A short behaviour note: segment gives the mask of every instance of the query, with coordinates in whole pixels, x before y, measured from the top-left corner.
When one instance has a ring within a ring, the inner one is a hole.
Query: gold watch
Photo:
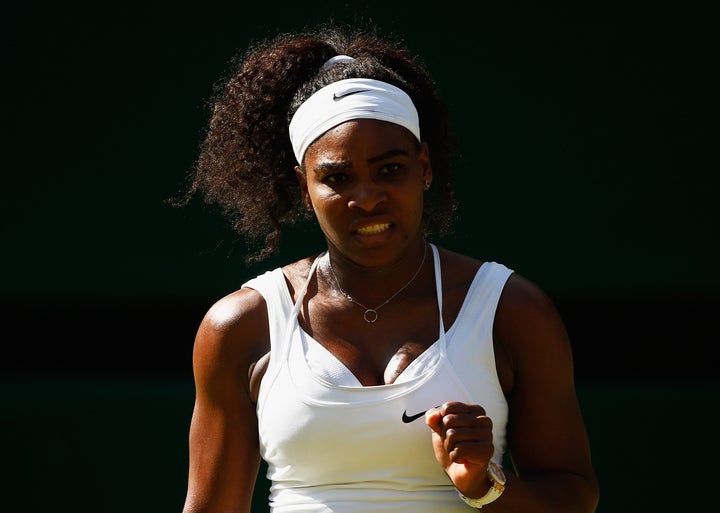
[[[491,460],[488,465],[487,470],[487,478],[491,481],[492,485],[488,492],[483,497],[477,498],[468,498],[458,491],[460,498],[468,505],[474,508],[480,509],[481,507],[494,501],[501,496],[505,488],[506,478],[501,466]]]

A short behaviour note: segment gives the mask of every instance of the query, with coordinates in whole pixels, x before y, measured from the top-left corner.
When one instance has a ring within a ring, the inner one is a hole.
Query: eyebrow
[[[313,169],[317,173],[325,173],[332,172],[353,167],[350,161],[334,161],[329,162],[321,162]],[[408,157],[409,153],[405,149],[399,148],[395,148],[368,159],[367,163],[372,164],[399,155]]]

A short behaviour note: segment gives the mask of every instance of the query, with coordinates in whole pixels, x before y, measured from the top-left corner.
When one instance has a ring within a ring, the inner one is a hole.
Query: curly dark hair
[[[433,80],[419,58],[411,54],[399,41],[380,35],[376,29],[344,27],[334,23],[327,24],[296,33],[286,33],[255,43],[233,59],[230,73],[216,85],[210,103],[212,113],[197,161],[190,175],[185,202],[199,193],[206,203],[218,206],[230,219],[235,230],[252,242],[260,241],[260,249],[247,255],[247,263],[260,261],[278,250],[282,228],[307,219],[312,215],[303,203],[294,169],[296,163],[288,133],[289,122],[297,108],[316,91],[329,83],[346,78],[373,78],[393,84],[409,94],[418,112],[422,139],[428,143],[433,173],[433,186],[426,196],[424,222],[425,232],[447,233],[456,207],[451,182],[451,163],[456,146],[456,138],[450,134],[447,107],[440,98]],[[337,64],[326,71],[321,71],[322,64],[339,53],[355,57],[353,62]]]

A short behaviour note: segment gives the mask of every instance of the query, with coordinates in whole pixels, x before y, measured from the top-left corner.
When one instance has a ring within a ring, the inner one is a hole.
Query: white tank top
[[[434,457],[430,430],[424,422],[424,412],[429,408],[454,400],[482,405],[493,422],[494,460],[501,463],[506,445],[507,404],[497,377],[492,338],[494,316],[501,292],[512,271],[501,264],[486,261],[478,270],[453,326],[446,333],[440,315],[439,338],[407,367],[393,384],[363,387],[347,368],[300,327],[297,316],[309,283],[318,263],[316,259],[294,305],[281,268],[266,272],[242,285],[261,292],[267,304],[271,350],[270,362],[260,385],[257,410],[261,455],[268,465],[267,477],[270,481],[270,507],[272,513],[365,513],[369,511],[385,513],[467,513],[468,508],[459,498],[451,482]],[[437,248],[432,244],[438,305],[442,313],[442,293],[440,263]]]

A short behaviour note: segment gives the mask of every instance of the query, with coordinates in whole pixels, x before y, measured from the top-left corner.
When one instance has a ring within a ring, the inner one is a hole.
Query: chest
[[[309,303],[307,310],[299,319],[302,329],[336,359],[364,386],[391,384],[419,357],[440,338],[441,323],[436,294],[410,298],[379,310],[373,322],[368,322],[365,309],[349,302],[319,300]],[[443,305],[444,316],[442,326],[446,329],[455,321],[462,302],[462,297],[459,293],[454,300],[451,294],[449,303]]]

